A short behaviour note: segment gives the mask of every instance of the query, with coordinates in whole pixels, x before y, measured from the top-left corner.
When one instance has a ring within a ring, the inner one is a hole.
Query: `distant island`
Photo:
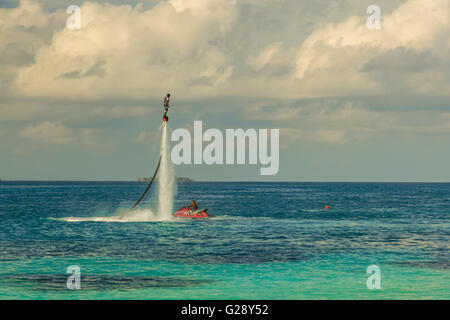
[[[177,177],[176,180],[178,182],[194,182],[196,181],[190,178],[182,177]],[[144,182],[149,181],[152,179],[149,177],[145,177],[143,178],[139,178],[138,181],[140,182]]]

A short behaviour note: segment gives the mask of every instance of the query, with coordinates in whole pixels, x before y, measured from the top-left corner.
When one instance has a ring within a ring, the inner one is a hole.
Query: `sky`
[[[205,129],[268,128],[280,129],[280,167],[277,175],[260,176],[260,165],[178,165],[177,175],[201,180],[224,181],[450,181],[450,2],[446,0],[342,0],[338,1],[256,0],[78,1],[68,0],[0,0],[0,178],[24,180],[132,180],[152,174],[158,158],[163,96],[171,92],[170,129],[185,128],[191,131],[195,120],[201,120]],[[67,7],[74,4],[80,7],[81,27],[78,31],[67,28]],[[381,8],[381,29],[367,28],[367,7],[374,4]]]

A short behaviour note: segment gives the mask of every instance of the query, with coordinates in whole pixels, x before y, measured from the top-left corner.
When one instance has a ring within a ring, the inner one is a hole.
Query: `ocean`
[[[450,183],[319,183],[287,182],[192,182],[178,183],[174,209],[194,200],[217,217],[207,220],[186,220],[117,222],[107,218],[122,214],[135,203],[146,185],[139,182],[37,182],[1,181],[0,186],[0,299],[450,299],[449,241]],[[77,266],[81,274],[81,290],[68,290],[67,283],[69,266]],[[379,268],[379,288],[369,289],[367,281],[374,274],[366,272],[370,265]],[[153,189],[142,208],[157,207]]]

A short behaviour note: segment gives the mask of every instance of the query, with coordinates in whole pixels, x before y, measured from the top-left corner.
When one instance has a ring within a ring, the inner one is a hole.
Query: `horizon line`
[[[193,181],[181,181],[181,183],[209,182],[238,182],[247,183],[252,182],[281,183],[406,183],[450,183],[450,179],[449,181],[340,181],[334,180],[330,181],[322,180],[197,180],[193,179]],[[139,182],[144,183],[148,181],[130,180],[77,180],[67,179],[61,180],[21,179],[0,179],[0,182]]]

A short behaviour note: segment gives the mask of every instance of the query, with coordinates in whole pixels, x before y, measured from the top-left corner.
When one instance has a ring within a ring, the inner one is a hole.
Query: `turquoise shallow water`
[[[116,222],[66,222],[58,218],[77,217],[112,216],[133,202],[145,185],[140,183],[50,182],[0,182],[0,299],[412,299],[450,299],[449,244],[449,226],[450,184],[308,183],[183,183],[178,186],[176,207],[194,198],[218,217],[212,220],[120,223]],[[368,290],[366,268],[375,264],[381,268],[381,290]],[[81,270],[81,290],[68,290],[66,268],[77,264]],[[322,210],[327,203],[331,210]],[[143,206],[152,206],[151,200]]]

